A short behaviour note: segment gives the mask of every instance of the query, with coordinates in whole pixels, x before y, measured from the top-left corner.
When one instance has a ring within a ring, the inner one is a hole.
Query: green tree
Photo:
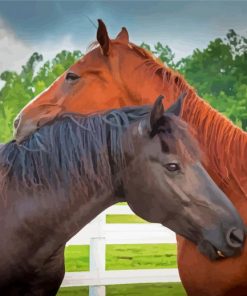
[[[147,44],[143,42],[141,45],[141,47],[149,51],[157,57],[164,63],[168,66],[174,69],[176,69],[176,65],[177,66],[174,60],[175,59],[175,55],[172,51],[170,47],[167,45],[163,45],[159,42],[158,42],[155,44],[153,49]]]
[[[208,100],[215,108],[226,115],[235,123],[247,130],[247,53],[247,39],[244,37],[237,34],[234,30],[230,30],[224,39],[218,38],[210,42],[207,48],[203,50],[196,49],[191,56],[182,59],[177,65],[180,72],[182,72],[185,77],[197,90],[201,97]]]

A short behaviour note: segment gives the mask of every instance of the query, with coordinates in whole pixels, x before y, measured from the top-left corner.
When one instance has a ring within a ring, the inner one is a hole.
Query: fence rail
[[[105,296],[105,285],[144,283],[153,283],[180,282],[179,274],[177,269],[164,269],[132,270],[105,271],[105,248],[106,244],[142,244],[165,243],[176,243],[175,234],[168,229],[158,224],[106,224],[106,215],[111,214],[118,214],[127,215],[134,214],[129,207],[124,205],[120,206],[116,205],[109,208],[98,216],[68,242],[67,245],[77,245],[90,244],[90,272],[67,272],[63,281],[62,287],[82,286],[89,286],[89,296]]]

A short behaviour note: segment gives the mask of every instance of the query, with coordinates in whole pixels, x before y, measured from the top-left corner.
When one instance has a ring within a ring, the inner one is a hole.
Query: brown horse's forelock
[[[123,133],[130,124],[136,121],[147,117],[151,110],[151,106],[143,106],[141,107],[129,107],[110,111],[104,114],[96,114],[89,116],[66,114],[49,125],[43,127],[37,131],[20,145],[13,141],[0,147],[0,191],[7,186],[17,186],[20,190],[27,188],[34,190],[39,185],[40,189],[49,190],[56,190],[62,185],[65,192],[70,192],[73,188],[76,190],[87,190],[87,195],[103,188],[113,189],[112,178],[112,174],[115,167],[119,171],[125,167],[125,160],[123,148]],[[170,116],[170,124],[173,140],[178,143],[179,153],[192,157],[197,157],[198,150],[185,124],[179,119],[174,116]],[[128,148],[131,152],[133,148],[130,136],[128,137]],[[165,139],[169,142],[169,138]]]

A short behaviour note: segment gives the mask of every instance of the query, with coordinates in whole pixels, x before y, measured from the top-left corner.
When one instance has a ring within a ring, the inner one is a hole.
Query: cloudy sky
[[[45,58],[51,58],[62,49],[72,50],[77,49],[84,51],[88,44],[95,39],[96,30],[88,19],[88,17],[96,23],[98,18],[102,18],[106,23],[110,36],[114,37],[123,25],[127,27],[132,41],[139,44],[143,41],[151,45],[159,41],[170,46],[175,53],[177,59],[190,54],[196,48],[205,48],[209,41],[216,37],[223,37],[231,27],[240,34],[247,35],[247,1],[161,1],[6,1],[0,0],[0,73],[5,70],[19,70],[21,66],[34,51],[42,53]]]

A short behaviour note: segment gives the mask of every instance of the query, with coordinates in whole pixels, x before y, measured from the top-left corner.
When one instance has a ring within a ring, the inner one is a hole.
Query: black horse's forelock
[[[49,125],[43,127],[37,131],[20,145],[13,141],[0,147],[0,190],[6,185],[11,184],[11,186],[34,188],[40,187],[46,190],[54,190],[62,185],[64,189],[70,191],[72,186],[79,190],[86,185],[89,191],[93,191],[102,187],[112,188],[112,164],[120,170],[124,167],[125,162],[122,139],[122,134],[131,123],[144,117],[149,113],[151,106],[125,108],[110,111],[104,114],[95,114],[90,116],[86,116],[71,114],[66,114]],[[129,143],[129,149],[132,149],[131,139]]]

